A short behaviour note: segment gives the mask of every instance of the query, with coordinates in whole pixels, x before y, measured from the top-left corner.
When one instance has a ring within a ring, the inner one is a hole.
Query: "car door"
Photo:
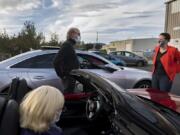
[[[35,88],[40,86],[43,85],[50,85],[56,87],[60,89],[63,89],[61,81],[56,74],[55,70],[54,70],[52,62],[55,55],[55,53],[50,53],[52,54],[44,54],[32,57],[14,65],[13,68],[17,68],[15,69],[18,70],[25,71],[26,72],[26,76],[25,78],[28,83],[29,84],[31,88]]]
[[[128,59],[128,63],[131,65],[137,64],[136,63],[136,58],[134,54],[129,52],[124,52],[124,56]]]
[[[118,53],[117,51],[117,56],[121,59],[125,61],[128,65],[131,65],[131,60],[127,57],[125,52],[123,51],[119,51]]]

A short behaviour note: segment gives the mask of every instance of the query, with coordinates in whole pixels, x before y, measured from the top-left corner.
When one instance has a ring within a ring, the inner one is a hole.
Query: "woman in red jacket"
[[[177,49],[178,48],[172,47],[174,46],[169,46],[168,43],[169,42],[171,38],[170,34],[166,33],[161,33],[159,36],[159,43],[157,47],[155,49],[155,53],[153,59],[153,67],[152,84],[152,88],[157,89],[168,92],[171,90],[172,83],[177,72],[178,67],[178,61],[180,61],[180,54]]]

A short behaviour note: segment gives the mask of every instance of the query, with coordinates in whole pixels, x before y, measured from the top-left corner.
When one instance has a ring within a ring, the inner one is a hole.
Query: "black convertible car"
[[[85,70],[74,70],[71,74],[73,78],[77,80],[75,91],[72,93],[68,93],[64,94],[66,101],[64,109],[62,116],[60,120],[57,124],[63,129],[65,135],[180,135],[180,117],[178,113],[152,101],[147,99],[138,97],[121,88],[114,83],[95,74],[89,71]],[[8,97],[6,93],[2,93],[2,96],[0,98],[0,135],[18,135],[19,131],[20,131],[18,121],[18,104],[21,100],[25,93],[25,85],[16,82],[17,85],[14,85],[10,88],[16,90],[10,91]]]

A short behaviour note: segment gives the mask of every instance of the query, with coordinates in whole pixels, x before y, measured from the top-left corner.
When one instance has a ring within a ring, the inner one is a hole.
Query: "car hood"
[[[138,96],[148,99],[162,105],[171,109],[179,113],[180,113],[180,96],[175,95],[170,93],[164,92],[158,91],[160,90],[152,89],[127,89],[127,91]]]
[[[94,69],[87,69],[92,72],[93,72],[102,76],[104,76],[104,73],[108,73],[108,72],[115,75],[119,75],[117,74],[123,72],[121,71],[128,73],[129,75],[131,74],[142,75],[143,73],[143,77],[151,80],[152,76],[152,73],[151,72],[139,69],[132,68],[126,67],[120,67],[114,66],[116,67],[111,66],[110,69],[112,68],[114,70],[109,70],[108,68]],[[106,76],[107,78],[109,77],[107,76]]]

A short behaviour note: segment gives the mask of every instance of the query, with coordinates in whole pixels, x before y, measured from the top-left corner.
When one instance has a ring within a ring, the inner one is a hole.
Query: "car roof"
[[[29,58],[34,57],[40,55],[52,53],[56,53],[60,50],[58,48],[56,49],[45,49],[33,50],[20,54],[17,55],[6,60],[0,62],[0,67],[1,65],[8,66],[14,64],[15,64],[15,61],[19,61],[16,63],[19,63],[19,62]],[[100,59],[113,66],[116,66],[117,68],[117,66],[108,60],[104,58],[103,57],[98,55],[94,53],[91,53],[86,51],[76,50],[76,53],[80,54],[84,54],[93,56]]]

